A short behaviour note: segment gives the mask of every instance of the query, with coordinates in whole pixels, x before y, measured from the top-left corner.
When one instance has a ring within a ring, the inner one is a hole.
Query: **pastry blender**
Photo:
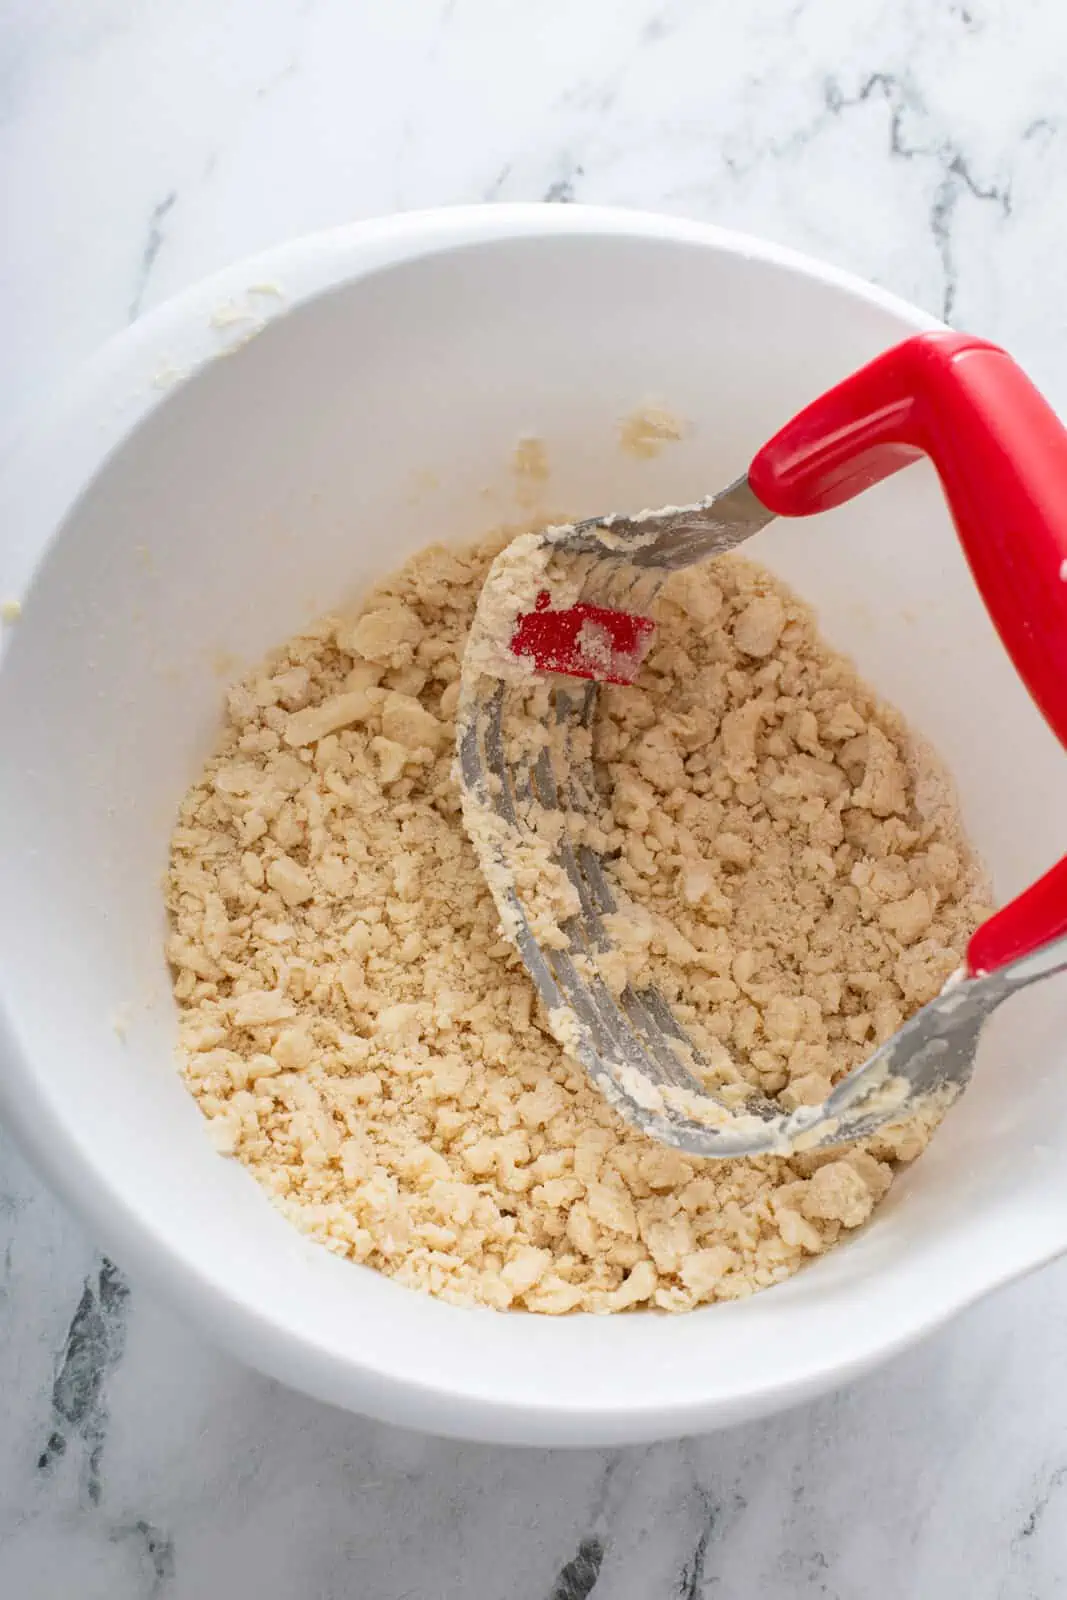
[[[659,991],[627,988],[617,997],[597,975],[596,954],[611,948],[604,920],[616,902],[599,856],[571,835],[565,820],[597,805],[589,738],[600,682],[632,683],[655,630],[647,610],[669,573],[735,549],[777,516],[803,516],[830,510],[926,453],[937,468],[966,557],[991,616],[1030,694],[1061,741],[1067,744],[1067,430],[1011,358],[997,347],[966,335],[941,332],[913,335],[808,405],[757,452],[745,476],[699,504],[627,517],[611,514],[536,536],[543,567],[578,575],[559,605],[550,586],[538,589],[497,642],[505,670],[486,667],[485,632],[505,614],[509,591],[508,551],[493,565],[479,605],[483,650],[469,648],[464,665],[457,742],[465,815],[505,928],[521,953],[559,1037],[621,1114],[660,1141],[697,1155],[734,1157],[842,1144],[927,1106],[940,1110],[968,1084],[984,1021],[1011,994],[1067,969],[1067,857],[973,934],[963,969],[865,1062],[837,1083],[823,1104],[788,1110],[754,1091],[745,1099],[703,1086],[700,1056]],[[550,833],[553,865],[567,874],[580,909],[562,923],[563,939],[538,940],[521,862],[524,845],[546,846],[530,819],[560,811],[564,824]],[[509,698],[543,676],[557,727],[532,756],[510,754],[506,733]]]

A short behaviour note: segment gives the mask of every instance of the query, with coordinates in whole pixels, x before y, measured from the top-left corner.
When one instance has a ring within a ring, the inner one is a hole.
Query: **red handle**
[[[805,408],[760,449],[748,470],[751,487],[767,508],[783,516],[805,516],[845,502],[924,453],[931,457],[938,471],[966,557],[992,619],[1029,692],[1061,741],[1067,744],[1067,433],[1054,412],[1014,361],[998,347],[963,334],[936,332],[917,335],[890,349]]]
[[[1067,856],[1039,880],[985,922],[971,938],[967,952],[967,970],[973,977],[991,972],[1059,937],[1067,936]]]
[[[748,470],[751,487],[767,508],[784,517],[807,515],[838,506],[925,453],[934,461],[972,574],[1003,642],[1031,695],[1062,743],[1067,744],[1067,433],[1051,408],[1008,354],[992,344],[960,333],[936,332],[913,336],[883,354],[805,408],[760,449]],[[970,973],[990,972],[1067,932],[1067,862],[1066,858],[976,931],[967,950]]]

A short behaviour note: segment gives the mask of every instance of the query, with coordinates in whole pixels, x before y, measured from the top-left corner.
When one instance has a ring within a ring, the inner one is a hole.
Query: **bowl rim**
[[[16,536],[0,553],[0,594],[24,595],[71,507],[135,428],[166,400],[168,392],[248,336],[241,332],[228,347],[211,317],[226,302],[257,293],[262,327],[329,291],[394,266],[471,245],[543,236],[657,238],[787,270],[889,314],[905,333],[944,326],[939,319],[851,273],[780,245],[709,224],[654,212],[541,203],[462,206],[378,217],[287,241],[235,263],[187,288],[114,337],[24,427],[0,464],[0,514]],[[380,1418],[463,1438],[498,1442],[587,1445],[645,1441],[723,1425],[782,1409],[846,1382],[915,1342],[988,1293],[1067,1250],[1067,1238],[1043,1237],[1025,1260],[1011,1260],[985,1283],[946,1285],[889,1335],[870,1328],[845,1361],[831,1352],[802,1369],[733,1395],[645,1405],[639,1395],[579,1410],[551,1401],[487,1399],[406,1372],[381,1370],[354,1356],[348,1359],[273,1322],[252,1305],[227,1294],[184,1249],[143,1221],[116,1181],[96,1165],[47,1100],[32,1062],[19,1043],[0,974],[0,1111],[49,1184],[139,1276],[180,1312],[188,1310],[210,1335],[237,1357],[306,1394]],[[169,364],[174,384],[161,379],[161,363]],[[0,629],[0,672],[6,654]]]

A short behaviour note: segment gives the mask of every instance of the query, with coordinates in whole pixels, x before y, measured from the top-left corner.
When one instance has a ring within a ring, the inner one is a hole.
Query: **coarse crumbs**
[[[922,1153],[935,1121],[928,1115],[835,1151],[728,1161],[700,1160],[663,1147],[620,1120],[555,1041],[519,957],[507,941],[463,827],[452,763],[460,662],[481,585],[502,538],[465,551],[430,547],[374,590],[357,613],[323,618],[230,691],[222,744],[184,800],[174,833],[166,893],[183,1071],[219,1149],[245,1163],[292,1222],[333,1251],[453,1302],[550,1313],[654,1307],[671,1312],[745,1296],[785,1278],[867,1220],[901,1164]],[[714,1065],[720,1081],[755,1084],[786,1106],[813,1103],[942,986],[987,910],[984,880],[964,839],[952,789],[932,756],[820,638],[809,610],[763,568],[732,556],[672,578],[658,605],[658,634],[637,686],[606,690],[596,739],[606,804],[597,843],[632,914],[619,918],[616,984],[655,981]]]

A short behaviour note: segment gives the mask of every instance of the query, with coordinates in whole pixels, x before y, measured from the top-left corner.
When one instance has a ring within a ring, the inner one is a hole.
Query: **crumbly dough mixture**
[[[551,1313],[654,1307],[672,1311],[744,1296],[783,1279],[867,1220],[900,1164],[922,1152],[931,1121],[912,1121],[839,1151],[707,1162],[661,1147],[621,1121],[554,1040],[518,956],[506,940],[462,824],[452,760],[460,662],[479,591],[500,539],[463,552],[429,548],[371,594],[358,614],[323,618],[231,691],[222,744],[184,801],[173,839],[167,898],[184,1073],[220,1149],[245,1163],[292,1221],[331,1249],[452,1301]],[[672,579],[658,605],[659,631],[637,687],[605,691],[597,743],[607,797],[603,823],[617,885],[646,915],[620,929],[627,977],[657,983],[719,1067],[792,1105],[812,1102],[942,985],[986,911],[983,880],[964,840],[951,790],[933,758],[821,640],[808,610],[763,569],[731,556]]]

